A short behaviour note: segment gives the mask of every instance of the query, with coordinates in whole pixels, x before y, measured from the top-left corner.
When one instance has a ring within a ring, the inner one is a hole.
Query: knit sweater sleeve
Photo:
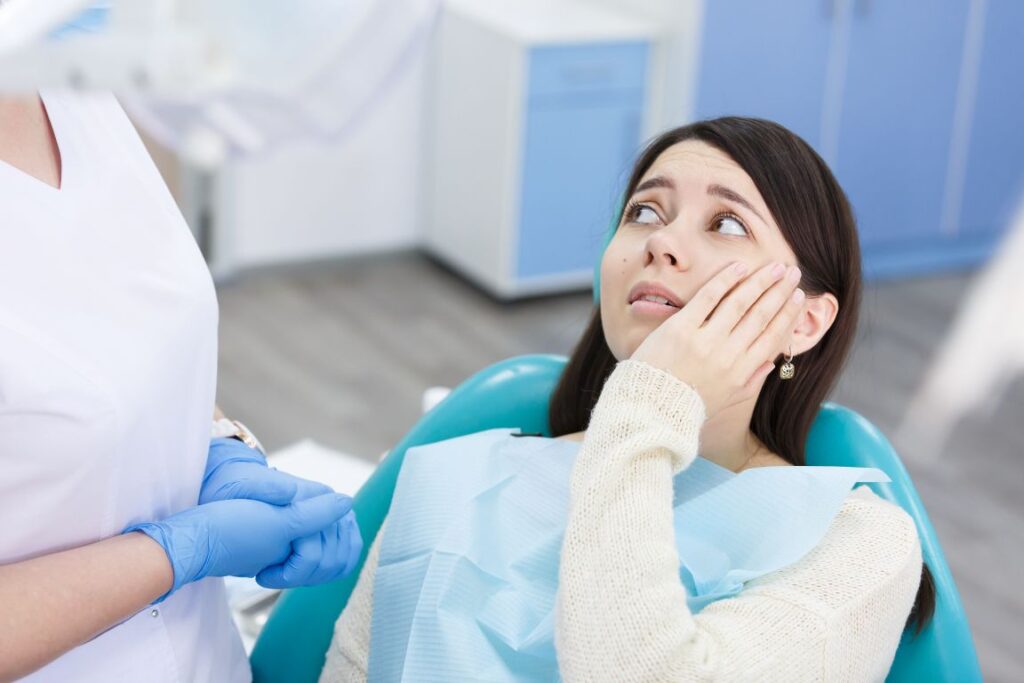
[[[922,574],[920,547],[913,521],[902,510],[861,488],[850,494],[822,542],[798,563],[751,582],[735,597],[713,603],[694,616],[688,609],[685,590],[679,578],[672,517],[672,477],[695,459],[705,409],[697,392],[671,375],[637,361],[624,361],[612,373],[597,404],[573,472],[570,512],[561,557],[556,625],[556,644],[561,672],[566,682],[595,681],[827,680],[860,681],[885,679]]]
[[[333,636],[320,677],[320,683],[363,683],[367,682],[373,605],[374,579],[379,561],[380,545],[384,529],[383,524],[371,547],[359,577],[347,604],[336,622]]]

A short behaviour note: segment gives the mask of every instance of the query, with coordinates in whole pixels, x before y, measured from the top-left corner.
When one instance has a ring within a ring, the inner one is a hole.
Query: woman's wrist
[[[690,385],[666,370],[651,365],[643,361],[628,359],[618,363],[607,384],[612,385],[613,381],[631,404],[662,423],[681,428],[688,428],[695,419],[703,423],[705,416],[705,405],[698,392]]]
[[[673,469],[677,471],[687,466],[697,454],[700,430],[705,420],[705,406],[700,396],[693,388],[670,373],[641,361],[625,360],[618,364],[603,388],[589,425],[587,437],[600,435],[601,440],[630,440],[638,448],[664,448],[672,453]]]

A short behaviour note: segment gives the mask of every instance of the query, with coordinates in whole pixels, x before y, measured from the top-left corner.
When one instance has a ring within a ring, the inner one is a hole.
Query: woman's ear
[[[814,347],[826,333],[833,323],[838,313],[838,302],[835,296],[829,292],[813,297],[809,297],[797,319],[794,329],[789,340],[792,346],[792,354],[796,356]],[[790,351],[788,347],[781,351],[788,354]]]

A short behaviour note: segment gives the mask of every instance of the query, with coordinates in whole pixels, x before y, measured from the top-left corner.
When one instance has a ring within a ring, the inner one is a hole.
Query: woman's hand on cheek
[[[638,347],[631,358],[669,372],[695,389],[704,401],[707,418],[712,416],[740,395],[753,394],[774,367],[773,361],[791,333],[804,302],[804,292],[796,289],[800,275],[799,270],[778,263],[767,265],[747,277],[745,264],[731,264],[708,281],[682,309],[659,326]]]

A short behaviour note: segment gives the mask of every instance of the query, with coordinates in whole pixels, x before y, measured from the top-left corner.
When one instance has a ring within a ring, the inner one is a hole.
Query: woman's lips
[[[665,318],[669,317],[679,310],[684,304],[676,294],[667,288],[657,283],[651,282],[641,282],[631,289],[628,298],[631,312],[638,315]]]
[[[642,316],[647,317],[667,318],[679,311],[680,308],[667,304],[641,299],[639,299],[630,304],[631,313]]]

